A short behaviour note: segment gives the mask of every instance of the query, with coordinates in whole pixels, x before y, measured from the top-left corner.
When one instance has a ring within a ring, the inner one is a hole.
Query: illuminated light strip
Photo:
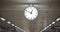
[[[9,21],[6,22],[9,24],[11,24],[11,22]]]
[[[17,26],[15,26],[16,28],[25,32],[24,30]]]
[[[10,21],[7,21],[8,24],[10,24],[16,28],[20,30],[26,32],[24,30],[19,27],[14,25],[13,23],[12,25]]]
[[[17,27],[16,25],[15,27]]]
[[[52,24],[50,24],[42,30],[39,32],[42,32],[50,27]]]
[[[60,19],[60,18],[57,18],[56,21],[59,21]]]
[[[19,27],[14,25],[15,24],[11,24],[11,25],[20,30],[26,32],[24,30]]]
[[[52,22],[52,24],[55,24],[55,22]]]
[[[25,31],[19,27],[14,25],[15,24],[10,24],[13,26],[22,31]]]
[[[10,25],[14,26],[16,25],[12,24]]]
[[[51,25],[56,23],[57,22],[53,22],[50,24],[42,30],[39,32],[42,32],[51,26]],[[60,18],[57,18],[56,21],[59,21],[60,19]]]
[[[16,26],[9,21],[6,22],[9,24],[10,24],[20,30],[25,32],[27,31],[25,31],[19,27],[17,26]],[[6,19],[2,18],[0,18],[2,21],[6,21]]]
[[[24,30],[17,26],[16,28],[25,32]]]
[[[50,27],[52,24],[49,24]]]
[[[42,30],[39,32],[42,32],[47,29],[53,24],[55,24],[55,22],[52,22],[52,24],[50,24]]]
[[[2,21],[6,21],[6,19],[2,18],[0,18]]]
[[[7,21],[8,24],[10,24],[20,30],[21,30],[25,32],[24,30],[19,27],[14,25],[13,23],[12,25],[10,21]]]

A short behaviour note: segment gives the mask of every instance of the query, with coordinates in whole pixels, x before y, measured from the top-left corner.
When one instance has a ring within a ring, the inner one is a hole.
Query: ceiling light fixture
[[[10,21],[7,21],[8,24],[10,24],[16,28],[22,31],[26,32],[26,31],[17,26],[16,27],[13,23],[12,25]],[[6,19],[2,18],[0,18],[2,21],[6,21]]]
[[[59,21],[60,19],[60,18],[57,18],[56,21]]]
[[[55,24],[55,22],[53,22],[47,26],[42,30],[39,32],[42,32],[47,29],[53,24]]]
[[[17,27],[16,25],[15,27]]]
[[[10,25],[14,26],[16,25],[12,24]]]
[[[7,19],[1,18],[0,18],[3,22],[4,21]]]
[[[52,22],[52,24],[55,24],[55,22]]]
[[[6,22],[9,24],[11,24],[11,22],[9,21]]]
[[[49,24],[50,27],[52,24]]]
[[[53,26],[51,25],[56,23],[57,22],[53,22],[46,27],[39,32],[42,32],[51,26]],[[60,19],[60,18],[57,18],[56,21],[59,21]]]

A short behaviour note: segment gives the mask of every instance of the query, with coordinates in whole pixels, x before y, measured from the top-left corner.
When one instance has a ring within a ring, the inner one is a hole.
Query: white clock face
[[[25,17],[29,20],[33,20],[37,18],[38,14],[38,12],[36,8],[34,7],[29,7],[25,9],[24,13]]]

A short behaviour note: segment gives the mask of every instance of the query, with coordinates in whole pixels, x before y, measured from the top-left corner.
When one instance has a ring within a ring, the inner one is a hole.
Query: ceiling
[[[38,32],[44,28],[46,26],[52,22],[58,17],[60,16],[60,2],[59,4],[60,1],[58,0],[1,0],[0,11],[0,16],[6,17],[5,18],[13,23],[18,26],[25,30],[27,32]],[[27,20],[24,15],[24,12],[25,8],[29,6],[29,4],[31,4],[38,9],[39,14],[37,18],[35,20],[31,21]],[[20,30],[17,31],[20,32]],[[22,32],[22,31],[21,30],[21,32]]]

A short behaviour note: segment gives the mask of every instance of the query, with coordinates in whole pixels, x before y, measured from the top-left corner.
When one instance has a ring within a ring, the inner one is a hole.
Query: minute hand
[[[30,12],[31,15],[33,10]]]

